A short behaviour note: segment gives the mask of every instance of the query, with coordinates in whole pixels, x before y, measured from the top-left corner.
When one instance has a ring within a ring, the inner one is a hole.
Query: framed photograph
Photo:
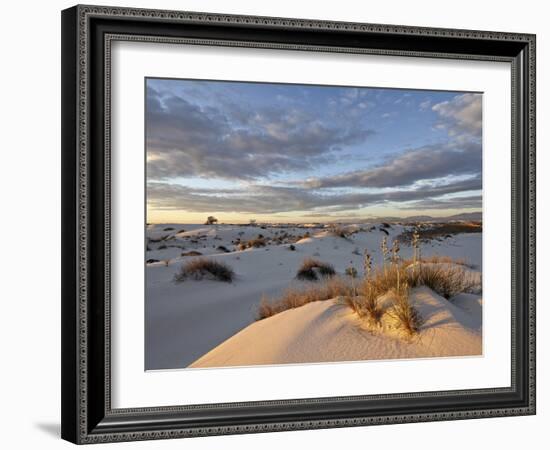
[[[535,35],[524,34],[88,6],[76,6],[62,12],[62,226],[62,437],[76,444],[535,414]]]

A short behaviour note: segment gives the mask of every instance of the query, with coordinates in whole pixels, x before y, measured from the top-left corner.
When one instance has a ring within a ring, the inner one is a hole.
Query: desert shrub
[[[353,267],[351,266],[346,268],[345,273],[348,276],[352,278],[356,278],[358,274],[357,270]]]
[[[172,227],[167,227],[162,231],[172,231],[175,229]]]
[[[292,244],[288,247],[290,251],[295,251],[296,249],[295,245],[293,244]]]
[[[146,262],[148,264],[156,263],[160,261],[158,259],[150,258],[151,259],[147,259]]]
[[[324,281],[323,283],[301,289],[290,288],[285,291],[279,299],[270,299],[264,295],[257,311],[257,321],[290,309],[297,308],[309,303],[327,300],[338,297],[348,297],[352,295],[352,288],[347,281],[339,277],[334,277]]]
[[[276,311],[275,305],[271,304],[265,295],[262,296],[260,303],[257,310],[256,320],[261,320],[270,317],[281,311]]]
[[[182,252],[181,255],[181,256],[185,257],[190,256],[201,256],[202,254],[201,252],[193,250],[193,251],[186,252]]]
[[[189,278],[196,280],[207,278],[224,282],[231,282],[234,278],[234,272],[230,266],[224,263],[211,259],[201,258],[199,259],[195,259],[184,264],[180,267],[179,271],[175,274],[174,278],[176,282],[182,282]]]
[[[171,244],[166,246],[168,248],[177,248],[182,250],[186,248],[182,245],[178,244]]]
[[[225,246],[221,245],[216,248],[219,251],[227,253],[230,252]]]
[[[331,235],[338,237],[340,237],[347,240],[349,239],[349,232],[343,227],[339,225],[333,224],[329,227],[329,231]]]
[[[302,263],[296,275],[296,278],[302,280],[316,281],[319,280],[319,275],[323,278],[327,278],[335,275],[334,267],[330,264],[311,258],[306,258]]]
[[[159,245],[157,249],[160,250],[162,250],[167,249],[167,245],[166,244],[163,244]]]
[[[415,231],[418,235],[420,241],[427,242],[431,241],[433,239],[445,239],[451,237],[456,234],[465,233],[482,233],[482,222],[452,222],[450,223],[435,223],[425,227],[417,228],[403,232],[397,237],[400,241],[408,244],[412,241]]]
[[[248,241],[246,245],[247,245],[247,248],[256,248],[265,247],[266,243],[266,241],[264,237],[262,236],[263,237],[258,237],[254,239]]]

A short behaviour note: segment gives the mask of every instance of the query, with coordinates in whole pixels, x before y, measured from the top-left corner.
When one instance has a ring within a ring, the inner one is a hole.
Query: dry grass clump
[[[264,247],[266,246],[266,242],[265,238],[261,237],[259,237],[248,241],[248,247],[257,248]]]
[[[460,293],[470,291],[478,284],[478,280],[473,277],[465,270],[464,266],[457,265],[429,263],[429,264],[420,263],[407,269],[407,278],[411,286],[414,287],[423,285],[428,287],[439,294],[446,299],[449,299]]]
[[[422,319],[415,307],[411,304],[410,297],[410,289],[407,283],[405,282],[391,292],[394,299],[394,303],[392,307],[387,313],[395,319],[398,325],[398,326],[406,332],[410,336],[416,334],[419,330],[422,323]]]
[[[344,297],[344,303],[349,307],[360,317],[368,320],[375,325],[380,325],[382,317],[385,311],[379,300],[380,294],[378,291],[369,286],[368,288],[361,290],[359,296],[348,296]]]
[[[415,262],[414,258],[405,260],[403,260],[403,264],[406,265],[414,264],[416,262],[422,263],[443,264],[452,264],[459,265],[467,267],[472,267],[472,265],[467,262],[465,258],[453,258],[448,256],[438,255],[431,255],[433,256],[419,258]]]
[[[245,250],[249,248],[257,248],[264,247],[267,245],[267,241],[263,236],[259,235],[258,237],[247,241],[241,242],[239,242],[238,247],[239,250]]]
[[[333,224],[331,224],[329,228],[329,233],[332,235],[336,237],[340,237],[344,239],[348,240],[349,238],[350,233],[343,227],[339,225]]]
[[[332,277],[336,273],[332,265],[312,258],[306,258],[302,263],[295,277],[300,280],[318,281],[320,276],[322,278],[327,278]]]
[[[183,252],[182,251],[181,256],[185,257],[188,256],[201,256],[202,254],[203,253],[193,250],[191,251],[187,252]]]
[[[363,293],[363,308],[366,312],[371,320],[376,324],[379,324],[384,313],[384,309],[379,301],[379,293],[374,289],[367,288]]]
[[[396,288],[400,282],[404,282],[407,281],[408,274],[406,269],[400,265],[393,265],[384,269],[376,269],[370,279],[364,280],[361,289],[363,293],[370,289],[381,295]]]
[[[424,263],[423,261],[412,265],[408,261],[404,261],[397,265],[394,265],[375,271],[371,279],[367,282],[363,281],[363,291],[369,286],[381,295],[396,288],[401,283],[406,283],[412,288],[422,286],[426,286],[448,300],[459,293],[471,291],[478,284],[478,280],[471,276],[464,266],[452,261],[441,263]]]
[[[300,307],[311,302],[328,300],[339,296],[352,297],[352,288],[347,281],[339,277],[334,277],[326,280],[323,284],[311,286],[307,288],[300,289],[292,288],[287,289],[279,299],[271,299],[263,295],[257,313],[257,321],[266,318],[287,310]]]
[[[234,278],[234,272],[231,267],[224,263],[212,259],[202,258],[195,259],[182,265],[179,270],[174,276],[174,280],[177,282],[182,282],[190,278],[196,280],[202,280],[203,278],[207,278],[224,282],[231,282]]]

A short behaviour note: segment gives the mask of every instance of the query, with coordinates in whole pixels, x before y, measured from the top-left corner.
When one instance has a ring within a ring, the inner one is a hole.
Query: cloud
[[[390,159],[383,164],[376,167],[328,177],[310,179],[304,182],[305,186],[312,188],[354,187],[374,187],[378,188],[410,185],[418,181],[443,177],[453,175],[475,174],[481,172],[481,145],[474,141],[470,141],[460,144],[454,142],[443,144],[426,146],[399,154]]]
[[[226,98],[212,106],[197,104],[175,95],[165,95],[149,87],[147,94],[147,107],[146,130],[148,163],[147,168],[149,179],[164,180],[176,177],[192,176],[196,177],[250,180],[295,170],[307,169],[333,161],[336,155],[343,147],[364,142],[374,131],[365,127],[358,121],[334,123],[323,119],[317,114],[295,107],[276,105],[259,108],[246,108]]]
[[[419,108],[431,108],[432,114],[423,114],[421,125],[430,136],[432,125],[447,131],[441,142],[398,151],[388,156],[384,147],[393,148],[413,132],[408,128],[393,129],[396,136],[394,140],[376,134],[369,124],[380,123],[381,113],[374,111],[375,102],[381,100],[362,89],[306,87],[289,87],[273,85],[204,83],[169,89],[160,82],[147,88],[146,135],[147,155],[148,207],[154,210],[173,210],[202,213],[227,212],[247,214],[278,214],[296,212],[312,217],[373,206],[388,205],[395,209],[443,209],[472,208],[480,206],[480,197],[448,199],[449,194],[468,193],[481,190],[481,94],[446,95],[450,100],[436,104],[423,93]],[[205,185],[208,180],[218,180],[215,184],[232,187],[228,189],[208,189],[195,187]],[[319,168],[318,177],[300,180],[301,172],[309,172]],[[404,93],[398,100],[404,103],[413,101]],[[395,111],[387,111],[382,116],[395,116]],[[193,183],[199,177],[206,182]],[[423,138],[422,142],[435,142]],[[419,135],[421,128],[413,131]]]
[[[429,100],[427,100],[420,103],[419,108],[422,111],[424,111],[429,109],[431,105],[431,101]]]
[[[440,119],[439,126],[448,130],[450,136],[455,136],[463,134],[467,134],[473,136],[481,137],[482,121],[482,94],[468,93],[466,94],[458,95],[451,100],[439,103],[432,106],[432,110],[438,113]]]
[[[482,199],[481,195],[474,195],[476,196],[456,197],[448,199],[434,199],[430,198],[417,201],[401,206],[401,209],[414,210],[448,209],[482,208]]]
[[[334,212],[390,203],[424,201],[460,192],[481,190],[481,178],[477,176],[469,179],[440,184],[425,185],[412,189],[393,190],[388,192],[347,192],[328,195],[324,192],[293,186],[282,186],[250,185],[244,188],[220,190],[210,189],[196,189],[186,186],[157,182],[148,183],[148,206],[157,210],[175,210],[199,212],[227,212],[249,214],[268,214],[307,211],[311,214],[319,212]]]

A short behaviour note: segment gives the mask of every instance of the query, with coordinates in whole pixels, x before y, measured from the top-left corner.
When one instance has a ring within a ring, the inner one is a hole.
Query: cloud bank
[[[481,208],[481,168],[482,94],[431,93],[414,91],[403,93],[398,91],[348,88],[327,88],[300,86],[199,82],[164,85],[158,81],[148,85],[146,102],[147,198],[149,211],[220,212],[243,214],[269,214],[298,213],[312,217],[382,206],[395,210],[459,210]]]

